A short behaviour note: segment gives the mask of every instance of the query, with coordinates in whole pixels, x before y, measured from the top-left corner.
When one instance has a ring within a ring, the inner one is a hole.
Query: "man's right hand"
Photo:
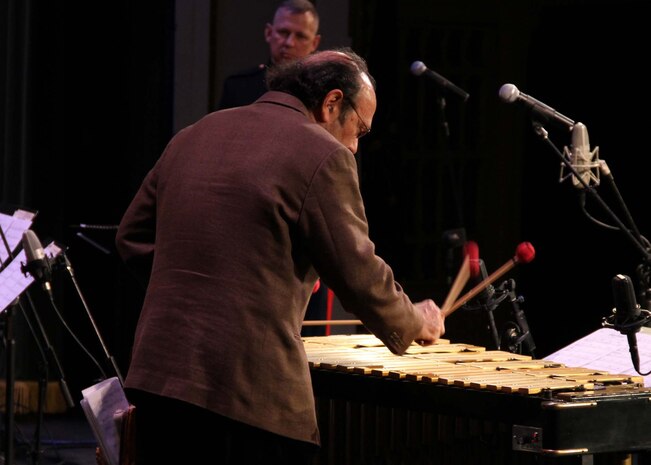
[[[445,318],[437,304],[431,299],[428,299],[414,304],[417,309],[421,310],[424,318],[423,326],[420,333],[415,340],[418,344],[425,346],[433,344],[437,340],[445,333],[445,326],[444,322]]]

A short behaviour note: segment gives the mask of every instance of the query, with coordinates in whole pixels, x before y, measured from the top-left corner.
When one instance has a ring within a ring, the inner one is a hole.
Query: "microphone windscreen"
[[[502,86],[499,91],[499,97],[503,100],[509,103],[515,102],[517,100],[520,93],[516,86],[512,84],[508,83]]]
[[[414,61],[411,66],[410,70],[411,70],[412,74],[419,76],[425,72],[427,68],[425,64],[421,61]]]

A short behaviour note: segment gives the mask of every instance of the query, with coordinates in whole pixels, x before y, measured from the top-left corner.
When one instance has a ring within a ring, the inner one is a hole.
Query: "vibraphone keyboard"
[[[610,373],[586,368],[570,367],[547,360],[443,340],[425,348],[414,343],[403,357],[394,355],[373,335],[305,336],[304,343],[311,369],[322,441],[322,447],[317,464],[322,465],[538,464],[545,463],[608,463],[646,465],[651,457],[651,388],[644,387],[643,377]]]

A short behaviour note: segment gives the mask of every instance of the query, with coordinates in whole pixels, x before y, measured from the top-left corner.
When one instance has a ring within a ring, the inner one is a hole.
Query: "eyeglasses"
[[[351,100],[350,105],[351,107],[357,116],[360,122],[363,127],[362,128],[359,132],[357,136],[357,139],[359,139],[370,133],[371,129],[365,124],[363,120],[360,116],[355,106]]]

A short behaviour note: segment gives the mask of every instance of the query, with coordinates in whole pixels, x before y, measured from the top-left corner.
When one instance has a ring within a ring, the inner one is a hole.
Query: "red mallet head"
[[[474,278],[478,277],[480,273],[480,264],[479,259],[478,244],[474,241],[468,241],[465,245],[465,253],[469,260],[469,266],[470,276]]]
[[[530,242],[522,242],[517,246],[515,258],[518,263],[528,263],[534,259],[535,255],[535,250],[533,246]]]

